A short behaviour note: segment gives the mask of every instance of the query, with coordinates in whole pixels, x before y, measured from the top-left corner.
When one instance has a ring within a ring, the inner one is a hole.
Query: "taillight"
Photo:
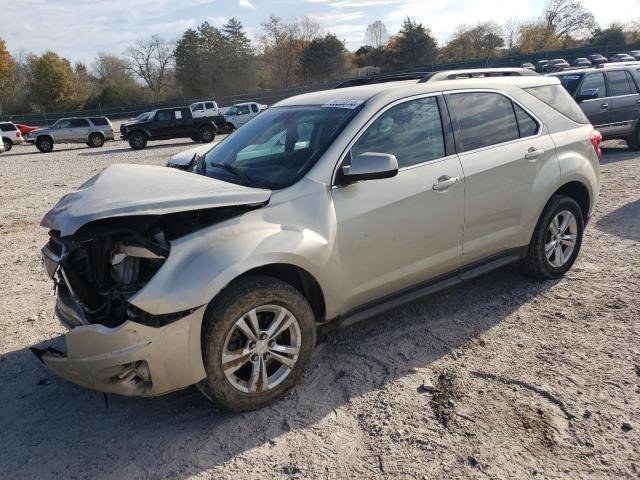
[[[16,132],[16,138],[20,138],[21,137],[21,133],[18,129]]]
[[[590,140],[596,154],[598,158],[598,160],[601,160],[602,155],[601,146],[602,138],[603,138],[601,133],[597,130],[592,130],[590,136]]]

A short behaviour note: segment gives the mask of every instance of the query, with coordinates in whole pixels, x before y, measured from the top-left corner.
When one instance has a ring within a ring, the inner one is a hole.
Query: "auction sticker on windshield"
[[[334,100],[326,103],[321,106],[324,108],[337,108],[354,109],[361,105],[364,102],[361,100],[348,100]]]

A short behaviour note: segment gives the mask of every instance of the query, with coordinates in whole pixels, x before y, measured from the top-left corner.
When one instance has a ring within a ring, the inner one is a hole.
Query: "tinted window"
[[[70,123],[70,127],[73,128],[77,128],[88,127],[90,126],[89,122],[85,119],[71,119]]]
[[[206,109],[214,109],[215,107],[213,103],[211,102],[206,102],[205,105]]]
[[[13,131],[17,130],[17,128],[14,124],[10,123],[3,123],[1,124],[0,125],[0,130],[5,131]]]
[[[106,126],[110,124],[106,118],[97,117],[95,118],[90,118],[91,122],[96,126]]]
[[[395,106],[386,111],[372,123],[354,145],[351,150],[352,156],[367,152],[392,154],[396,156],[400,168],[425,162],[434,159],[444,157],[445,151],[442,127],[438,105],[435,97],[429,97],[406,102]]]
[[[204,108],[203,104],[196,104],[192,109],[192,111],[200,111],[204,110]]]
[[[578,123],[584,124],[588,124],[589,121],[580,108],[575,102],[568,92],[560,85],[546,85],[548,86],[532,87],[524,90],[526,91],[568,118]]]
[[[560,79],[561,83],[567,90],[571,95],[575,94],[578,87],[583,76],[582,74],[568,74],[566,75],[560,75],[558,78]]]
[[[300,179],[311,168],[346,125],[361,109],[356,109],[313,106],[299,106],[295,107],[275,107],[264,112],[218,144],[205,155],[206,176],[236,183],[246,183],[243,179],[226,169],[215,166],[222,163],[240,170],[248,177],[250,186],[266,188],[285,188]],[[199,164],[196,169],[196,173],[203,173]]]
[[[458,151],[462,152],[510,141],[519,138],[519,131],[511,101],[504,96],[496,93],[479,93],[470,93],[450,94],[446,96],[454,127],[455,138]]]
[[[166,122],[171,121],[171,115],[172,117],[171,111],[158,111],[155,117],[156,121],[162,122]]]
[[[607,73],[609,82],[610,96],[616,96],[637,93],[636,87],[629,73],[625,71],[613,71]]]
[[[253,104],[252,103],[251,108],[254,113],[257,113],[259,111],[257,105]]]
[[[606,97],[607,94],[606,89],[606,85],[603,73],[594,73],[586,75],[586,76],[580,88],[580,94],[584,93],[587,90],[598,89],[598,98]]]
[[[538,130],[538,125],[536,121],[525,111],[519,106],[515,104],[513,104],[516,116],[520,137],[521,138],[532,136],[536,134]]]
[[[250,113],[249,107],[248,105],[238,106],[238,114],[242,114],[241,115]]]
[[[62,119],[58,121],[54,124],[55,129],[56,128],[70,128],[71,126],[71,120],[69,119]]]

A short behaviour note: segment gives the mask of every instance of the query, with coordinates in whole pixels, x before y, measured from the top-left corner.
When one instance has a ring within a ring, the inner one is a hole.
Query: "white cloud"
[[[254,4],[249,0],[239,0],[238,5],[243,8],[250,9],[254,10],[256,8]]]

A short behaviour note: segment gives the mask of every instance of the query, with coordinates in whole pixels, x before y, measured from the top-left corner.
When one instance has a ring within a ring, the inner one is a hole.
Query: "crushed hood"
[[[61,236],[71,235],[84,225],[92,221],[108,218],[138,215],[158,215],[219,207],[264,204],[270,199],[271,191],[242,186],[166,167],[138,165],[117,164],[109,167],[86,182],[75,191],[65,195],[44,217],[41,226],[60,231]]]

